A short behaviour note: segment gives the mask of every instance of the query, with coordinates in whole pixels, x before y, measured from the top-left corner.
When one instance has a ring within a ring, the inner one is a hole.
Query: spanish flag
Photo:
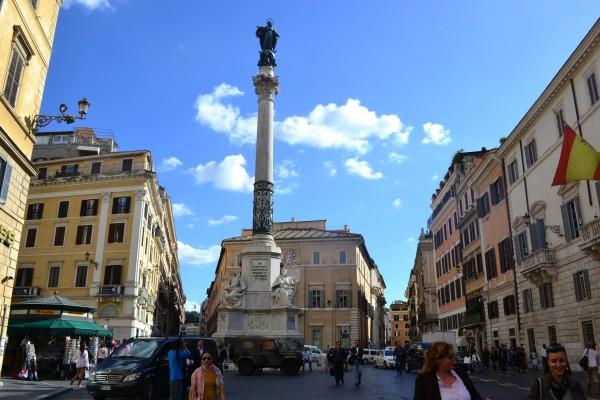
[[[563,185],[569,182],[585,180],[600,180],[600,153],[579,135],[568,125],[564,123],[564,134],[562,147],[559,161],[553,181],[551,186]]]

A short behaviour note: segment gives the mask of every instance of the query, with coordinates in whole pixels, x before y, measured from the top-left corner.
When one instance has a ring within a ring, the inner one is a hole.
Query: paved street
[[[261,375],[245,377],[240,375],[236,372],[226,372],[225,377],[227,400],[256,399],[268,397],[274,399],[299,400],[312,399],[366,399],[381,400],[412,399],[414,381],[416,374],[412,373],[397,378],[395,371],[364,367],[363,372],[363,384],[358,388],[354,386],[352,373],[346,373],[345,385],[336,387],[332,378],[328,374],[319,372],[303,373],[295,377],[289,377],[273,371],[266,371]],[[526,376],[514,374],[505,376],[492,372],[473,376],[474,383],[482,395],[490,397],[494,400],[511,400],[524,397],[529,382],[534,378],[531,374]],[[84,389],[65,393],[57,398],[62,399],[89,399],[90,397]]]

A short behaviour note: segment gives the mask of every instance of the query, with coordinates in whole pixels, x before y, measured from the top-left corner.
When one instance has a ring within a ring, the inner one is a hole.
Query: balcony
[[[588,223],[584,224],[581,228],[582,237],[583,241],[579,246],[585,253],[589,255],[595,260],[600,260],[600,218],[596,218]]]
[[[15,287],[13,290],[13,296],[18,297],[24,297],[39,296],[40,294],[40,288],[36,287]]]
[[[485,323],[485,319],[483,313],[477,312],[475,313],[471,313],[465,314],[465,318],[461,321],[460,326],[462,328],[475,327],[473,326],[481,325]]]
[[[119,285],[104,285],[99,288],[98,296],[119,296],[123,295],[124,289],[124,287]]]
[[[537,285],[542,283],[550,279],[556,275],[556,258],[554,250],[550,249],[540,249],[524,257],[520,271],[520,273],[526,277],[529,281]]]

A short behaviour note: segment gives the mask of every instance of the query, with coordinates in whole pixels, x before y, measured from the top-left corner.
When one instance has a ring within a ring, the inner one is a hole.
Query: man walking
[[[487,341],[486,343],[485,341],[483,352],[482,350],[482,358],[481,356],[483,366],[486,370],[489,369],[490,363],[490,352]]]
[[[309,371],[312,372],[312,353],[310,349],[306,347],[305,347],[302,354],[303,358],[302,370],[304,373],[305,369],[305,366],[308,362],[309,367]]]
[[[364,350],[361,344],[361,340],[356,340],[355,346],[351,348],[350,363],[353,366],[355,378],[355,386],[359,386],[361,382],[362,374],[361,367]]]
[[[540,350],[540,355],[543,367],[544,374],[547,374],[549,370],[549,368],[547,362],[547,349],[546,344],[543,344],[541,349]]]
[[[586,348],[583,354],[582,353],[582,358],[587,356],[587,368],[586,370],[588,395],[590,395],[592,391],[592,386],[597,386],[600,391],[600,386],[598,378],[598,353],[596,350],[596,346],[594,342],[586,343]]]
[[[346,360],[347,354],[345,350],[341,347],[341,343],[337,340],[335,348],[330,348],[328,355],[328,361],[332,364],[331,371],[331,375],[335,377],[336,387],[341,383],[344,384],[344,364]]]
[[[191,356],[191,354],[187,349],[185,342],[179,337],[174,348],[168,352],[169,374],[169,379],[170,391],[169,400],[184,400],[185,372],[185,368],[184,364],[185,360]]]
[[[405,351],[403,347],[399,345],[398,343],[394,349],[394,354],[395,366],[397,374],[397,376],[402,376],[402,367],[404,364],[403,360],[405,359]]]
[[[501,370],[503,374],[506,374],[508,363],[508,351],[505,344],[502,344],[499,353],[499,365]]]

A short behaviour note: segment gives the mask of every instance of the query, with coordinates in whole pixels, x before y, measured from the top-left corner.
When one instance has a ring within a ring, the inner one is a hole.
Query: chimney
[[[344,225],[344,230],[345,232],[349,232],[349,229],[347,224]]]

